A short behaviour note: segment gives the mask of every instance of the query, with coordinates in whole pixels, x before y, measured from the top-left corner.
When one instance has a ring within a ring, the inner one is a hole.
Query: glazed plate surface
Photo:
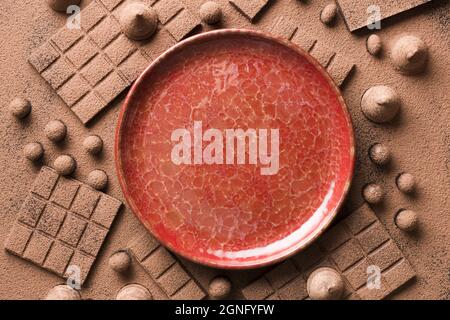
[[[193,261],[220,268],[247,268],[263,266],[283,259],[311,243],[330,224],[343,200],[350,184],[354,163],[354,141],[350,117],[339,91],[323,68],[305,52],[291,44],[254,31],[240,30],[219,30],[195,36],[174,46],[153,62],[134,84],[122,108],[116,133],[116,165],[120,182],[128,204],[140,220],[159,241],[173,251]]]

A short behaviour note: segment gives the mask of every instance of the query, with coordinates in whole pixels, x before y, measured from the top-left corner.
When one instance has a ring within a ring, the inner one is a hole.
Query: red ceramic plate
[[[243,30],[219,30],[195,36],[172,47],[152,63],[139,78],[131,89],[122,108],[116,132],[115,150],[117,173],[127,202],[139,219],[159,241],[173,251],[193,261],[220,268],[248,268],[266,265],[283,259],[309,244],[330,224],[343,200],[350,184],[354,163],[354,142],[351,121],[341,94],[329,76],[319,64],[305,52],[292,44],[258,32]]]

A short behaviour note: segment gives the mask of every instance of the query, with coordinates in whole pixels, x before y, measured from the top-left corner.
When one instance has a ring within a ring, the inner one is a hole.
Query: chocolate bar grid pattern
[[[68,277],[71,273],[69,267],[73,265],[80,267],[81,284],[85,281],[114,219],[121,206],[121,202],[105,194],[95,190],[73,179],[69,179],[58,175],[55,170],[43,166],[18,214],[15,222],[5,242],[5,249],[14,254],[38,265],[62,277]]]
[[[330,267],[341,273],[345,283],[344,299],[353,299],[376,300],[384,298],[416,275],[406,259],[386,230],[372,211],[367,205],[364,205],[324,234],[321,238],[299,254],[278,265],[242,290],[244,297],[248,299],[291,299],[298,300],[309,299],[306,287],[307,279],[311,272],[320,267]],[[381,273],[381,289],[368,289],[366,285],[368,276],[366,268],[371,265],[379,266]]]
[[[129,249],[138,262],[165,293],[170,300],[199,300],[204,298],[206,294],[189,273],[173,255],[156,241],[151,235],[146,232],[130,242]]]
[[[229,0],[230,3],[242,14],[248,19],[252,22],[253,22],[262,10],[269,2],[271,0]]]
[[[288,18],[283,17],[281,16],[274,22],[269,31],[273,34],[282,38],[289,40],[311,54],[326,69],[338,86],[342,87],[346,80],[350,75],[355,65],[341,54],[332,51],[325,43],[314,38],[307,34],[303,33],[296,23]]]
[[[118,20],[119,11],[127,1],[121,0],[94,0],[80,13],[81,21],[81,29],[70,29],[64,26],[45,43],[31,54],[29,61],[40,74],[50,85],[85,125],[100,112],[134,81],[145,68],[159,55],[178,41],[184,38],[200,24],[200,20],[189,12],[179,0],[146,0],[156,11],[162,24],[154,36],[150,40],[139,42],[131,41],[122,33]]]
[[[374,21],[369,19],[372,11],[370,9],[371,6],[378,6],[380,9],[380,21],[416,7],[431,1],[433,0],[399,0],[395,1],[377,0],[337,0],[346,23],[350,31],[352,32],[367,26]]]

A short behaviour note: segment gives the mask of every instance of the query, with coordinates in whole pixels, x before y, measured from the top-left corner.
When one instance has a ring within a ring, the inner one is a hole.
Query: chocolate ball
[[[227,297],[230,293],[231,291],[232,285],[229,279],[224,277],[217,277],[213,279],[209,285],[208,292],[209,296],[214,299],[223,299]]]
[[[137,284],[129,284],[122,288],[118,293],[116,297],[116,300],[152,300],[153,298],[151,294],[148,289],[141,285]]]
[[[222,18],[222,10],[219,4],[213,1],[208,1],[203,4],[200,8],[199,14],[200,13],[201,20],[207,24],[212,25],[218,23]]]
[[[18,119],[22,119],[29,115],[32,109],[30,101],[27,100],[22,98],[14,98],[16,99],[12,100],[9,106],[9,109],[12,115]]]
[[[133,40],[143,40],[148,38],[153,35],[156,30],[158,22],[158,18],[155,10],[144,2],[132,2],[127,4],[120,13],[119,20],[123,33],[129,38]]]
[[[118,251],[112,255],[109,259],[109,264],[110,268],[119,273],[123,273],[127,271],[129,269],[131,262],[131,260],[130,256],[127,251],[121,250],[122,251]]]
[[[307,281],[307,291],[310,298],[314,300],[336,300],[341,299],[344,291],[344,284],[343,280],[341,276],[338,272],[331,268],[327,267],[322,267],[312,272]]]
[[[82,0],[47,0],[48,5],[54,10],[60,12],[66,12],[68,7],[71,5],[79,5],[81,1]]]
[[[54,168],[60,175],[67,176],[72,174],[75,170],[77,166],[76,162],[74,158],[68,155],[61,155],[56,158],[54,162]]]
[[[387,146],[383,144],[377,143],[372,146],[369,151],[369,156],[372,162],[378,165],[384,165],[388,163],[391,157],[390,151],[388,147]]]
[[[397,177],[396,182],[398,189],[404,193],[412,193],[415,189],[415,180],[413,175],[409,173],[402,173]]]
[[[84,141],[83,142],[83,146],[87,152],[88,152],[93,155],[98,154],[102,151],[103,147],[103,141],[99,136],[95,135],[91,135],[91,136],[86,137]]]
[[[361,101],[361,108],[364,115],[370,120],[376,123],[384,123],[392,120],[397,114],[400,108],[400,98],[396,92],[389,87],[385,86],[376,86],[367,90],[364,94]]]
[[[378,56],[380,53],[382,49],[382,43],[381,39],[378,35],[374,34],[372,34],[367,38],[366,45],[367,50],[370,54],[374,56]]]
[[[48,122],[46,126],[45,127],[45,133],[48,139],[54,142],[59,142],[65,139],[67,132],[67,128],[65,124],[62,121],[58,120],[53,120],[49,122]]]
[[[90,172],[87,179],[87,184],[91,186],[93,188],[97,190],[103,190],[106,186],[108,182],[108,177],[106,173],[103,171],[97,169]]]
[[[36,161],[43,157],[44,151],[42,144],[38,142],[32,142],[27,144],[26,144],[23,150],[23,153],[26,158],[31,161]]]
[[[80,300],[81,298],[80,294],[78,291],[71,287],[67,285],[57,285],[50,290],[45,298],[45,300]]]
[[[394,45],[391,52],[391,59],[394,66],[398,71],[404,74],[413,74],[421,72],[424,69],[428,59],[428,48],[424,41],[417,37],[412,35],[407,35],[398,39]]]
[[[417,215],[414,211],[410,210],[402,210],[400,211],[399,211],[395,218],[395,223],[398,228],[404,231],[410,232],[416,229],[418,224],[418,219]]]
[[[337,11],[337,7],[335,3],[331,3],[326,6],[325,7],[321,12],[320,18],[321,22],[327,25],[331,25],[334,21],[336,17]]]
[[[372,204],[376,204],[380,203],[383,199],[384,195],[384,192],[381,186],[376,184],[369,184],[364,187],[363,192],[363,197],[367,203]]]

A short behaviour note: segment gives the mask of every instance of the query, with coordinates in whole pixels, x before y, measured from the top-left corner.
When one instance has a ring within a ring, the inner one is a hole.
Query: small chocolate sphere
[[[74,158],[68,155],[61,155],[56,158],[54,162],[54,168],[60,175],[67,176],[72,174],[75,170],[77,166],[76,162]]]
[[[370,54],[374,56],[378,56],[380,53],[382,49],[382,43],[381,39],[378,35],[374,34],[371,34],[367,39],[366,46],[367,50]]]
[[[97,190],[103,190],[106,186],[108,182],[108,177],[106,173],[102,170],[97,169],[90,172],[87,179],[87,184],[91,186],[93,188]]]
[[[201,20],[207,24],[212,25],[218,23],[222,18],[222,10],[219,4],[213,1],[208,1],[203,4],[200,8],[199,12],[200,14]]]
[[[27,144],[26,144],[23,150],[23,153],[26,158],[31,161],[36,161],[40,159],[43,155],[44,154],[44,150],[42,144],[38,142],[32,142]]]
[[[229,279],[224,277],[216,277],[211,281],[209,285],[208,292],[209,296],[214,299],[223,299],[227,297],[230,293],[231,291],[232,285]]]
[[[322,11],[320,17],[321,22],[329,26],[330,25],[333,23],[336,17],[337,13],[337,7],[335,3],[329,3]]]
[[[137,284],[129,284],[122,288],[118,293],[116,297],[116,300],[152,300],[153,298],[151,294],[148,289],[141,285]]]
[[[409,173],[402,173],[397,177],[396,182],[398,189],[404,193],[412,193],[415,189],[415,180],[413,175]]]
[[[307,291],[310,298],[314,300],[337,300],[341,299],[344,291],[344,283],[341,276],[338,272],[331,268],[327,267],[322,267],[312,272],[307,281]]]
[[[400,98],[396,92],[389,87],[385,86],[376,86],[367,90],[364,94],[362,98],[361,104],[361,108],[364,115],[370,120],[376,123],[384,123],[392,120],[397,114],[400,108]]]
[[[67,128],[65,124],[62,121],[58,120],[53,120],[49,122],[48,122],[46,126],[45,127],[45,133],[48,139],[54,142],[59,142],[65,139],[67,132]]]
[[[50,290],[45,298],[45,300],[79,300],[81,299],[80,294],[78,291],[71,287],[67,285],[57,285]]]
[[[131,2],[124,7],[120,14],[119,19],[123,33],[129,38],[135,40],[143,40],[149,38],[156,31],[158,20],[157,14],[153,8],[142,2]]]
[[[410,35],[405,36],[397,40],[392,49],[391,55],[391,59],[394,66],[398,71],[404,74],[414,74],[423,71],[428,59],[428,48],[426,44],[420,38]]]
[[[388,163],[391,157],[391,154],[389,149],[386,145],[378,143],[372,146],[369,151],[369,156],[372,162],[378,165],[384,165]]]
[[[12,100],[9,106],[9,109],[12,115],[18,119],[22,119],[29,115],[32,109],[30,101],[27,100],[22,98],[14,98],[16,99]]]
[[[81,1],[82,0],[47,0],[48,5],[54,10],[60,12],[66,12],[68,6],[69,7],[71,5],[79,5]]]
[[[402,210],[397,213],[397,214],[395,218],[395,223],[398,228],[404,231],[410,232],[416,229],[418,224],[418,219],[417,215],[414,211],[410,210]]]
[[[102,151],[103,147],[103,141],[99,136],[95,135],[91,135],[91,136],[86,137],[84,141],[83,142],[83,146],[87,152],[88,152],[93,155],[98,154]]]
[[[384,195],[384,192],[381,186],[376,184],[369,184],[364,187],[363,192],[363,197],[367,203],[372,204],[376,204],[380,203],[383,199]]]
[[[121,250],[122,251],[118,251],[112,255],[109,259],[109,264],[110,268],[119,273],[123,273],[129,269],[131,263],[131,259],[130,256],[127,251]]]

